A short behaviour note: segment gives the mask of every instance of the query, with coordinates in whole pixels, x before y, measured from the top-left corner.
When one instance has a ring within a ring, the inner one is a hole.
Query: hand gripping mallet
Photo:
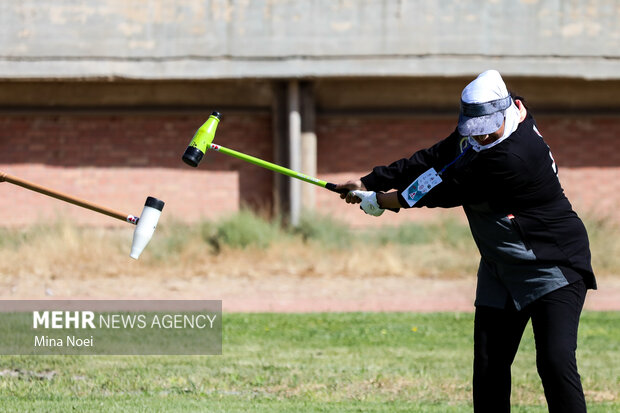
[[[211,149],[273,171],[294,178],[313,184],[337,193],[349,193],[348,189],[336,189],[336,184],[327,182],[270,162],[230,149],[224,147],[213,143],[214,136],[221,117],[220,112],[213,112],[208,119],[196,132],[193,137],[182,158],[185,163],[193,167],[197,167],[207,150]]]
[[[0,182],[7,182],[54,198],[127,222],[136,225],[133,238],[130,256],[137,260],[152,237],[162,211],[165,202],[153,197],[147,197],[142,213],[139,218],[132,215],[126,214],[77,198],[33,183],[0,171]]]

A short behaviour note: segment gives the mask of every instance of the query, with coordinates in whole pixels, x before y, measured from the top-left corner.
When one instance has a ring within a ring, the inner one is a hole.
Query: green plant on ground
[[[399,245],[420,245],[430,243],[436,235],[431,227],[427,224],[411,222],[396,226],[385,226],[375,230],[366,230],[367,235],[373,238],[378,245],[396,244]]]
[[[337,260],[344,263],[353,251],[376,260],[388,261],[400,268],[410,266],[413,258],[425,274],[439,277],[443,274],[456,275],[475,272],[478,253],[466,223],[453,218],[421,223],[412,222],[399,225],[367,229],[355,229],[332,217],[315,213],[304,214],[298,227],[283,226],[278,218],[269,219],[245,209],[221,219],[188,224],[170,217],[161,222],[141,261],[154,266],[173,265],[179,261],[220,252],[224,248],[231,253],[248,254],[248,249],[265,250],[271,248],[291,251],[290,255],[301,249],[315,261]],[[9,273],[17,273],[23,270],[23,261],[34,267],[41,260],[44,266],[63,272],[62,264],[85,264],[75,257],[88,257],[89,268],[96,268],[98,258],[109,263],[108,256],[124,255],[131,241],[131,230],[125,227],[105,228],[79,227],[65,219],[16,228],[0,227],[0,268]],[[620,226],[609,218],[594,218],[586,216],[584,221],[589,232],[593,266],[597,275],[620,275]],[[118,266],[126,265],[119,261]]]
[[[349,248],[353,244],[355,237],[353,232],[349,226],[329,216],[306,211],[301,217],[299,225],[288,230],[291,234],[301,236],[304,242],[308,242],[329,248],[340,248],[338,249]]]
[[[592,264],[596,273],[620,274],[620,224],[613,220],[607,217],[593,216],[586,214],[584,218],[584,223],[587,229],[590,242],[590,247],[592,254]]]
[[[202,236],[204,241],[211,245],[217,252],[224,246],[243,249],[251,246],[259,248],[266,248],[275,241],[282,238],[284,234],[279,223],[262,218],[248,209],[242,209],[237,213],[222,220],[218,220],[216,224],[212,226],[203,226]]]

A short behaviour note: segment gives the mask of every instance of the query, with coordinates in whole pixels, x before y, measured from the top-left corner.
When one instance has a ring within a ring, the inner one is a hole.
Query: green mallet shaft
[[[290,169],[240,152],[212,143],[210,145],[210,149],[214,150],[227,155],[235,157],[242,160],[253,164],[288,176],[337,192],[335,189],[336,185],[325,181]]]

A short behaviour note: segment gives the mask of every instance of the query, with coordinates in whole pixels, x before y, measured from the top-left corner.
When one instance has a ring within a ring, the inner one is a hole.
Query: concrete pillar
[[[317,177],[317,138],[315,130],[316,114],[315,109],[313,87],[313,83],[309,82],[301,82],[300,87],[301,117],[301,172],[307,175]],[[302,209],[314,210],[316,204],[316,190],[318,189],[315,185],[307,184],[303,184],[301,195]]]
[[[287,101],[288,83],[283,81],[275,81],[273,85],[272,123],[273,127],[273,155],[274,163],[284,166],[289,166],[288,114]],[[287,218],[290,209],[289,202],[289,187],[288,182],[289,178],[281,174],[273,173],[273,180],[274,189],[273,194],[273,212],[275,216],[282,216]]]
[[[316,176],[317,166],[315,123],[315,113],[312,83],[294,80],[283,82],[274,82],[273,89],[274,100],[272,110],[273,115],[274,145],[274,159],[275,163],[306,174],[312,176]],[[283,215],[291,226],[295,226],[299,224],[302,209],[307,208],[312,209],[315,205],[315,186],[280,174],[274,174],[274,213]]]
[[[289,144],[289,160],[290,164],[289,168],[296,171],[302,170],[301,157],[301,127],[300,100],[299,83],[296,79],[288,82],[288,104],[289,134],[288,138]],[[297,179],[289,178],[290,197],[289,214],[290,224],[296,227],[299,223],[301,212],[301,190],[302,182]]]

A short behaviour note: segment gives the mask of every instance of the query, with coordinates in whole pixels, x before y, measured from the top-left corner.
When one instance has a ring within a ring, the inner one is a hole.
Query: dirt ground
[[[60,277],[43,282],[37,281],[36,276],[23,279],[4,280],[0,295],[0,299],[206,299],[222,300],[224,312],[318,312],[341,311],[403,311],[407,312],[458,311],[472,311],[475,294],[475,278],[445,279],[390,277],[373,278],[333,277],[268,276],[255,278],[245,277],[187,277],[183,278],[160,276],[152,277],[144,276],[91,277],[87,279],[65,278]],[[589,310],[615,311],[620,309],[620,277],[606,277],[598,279],[599,289],[588,293],[585,308]]]

